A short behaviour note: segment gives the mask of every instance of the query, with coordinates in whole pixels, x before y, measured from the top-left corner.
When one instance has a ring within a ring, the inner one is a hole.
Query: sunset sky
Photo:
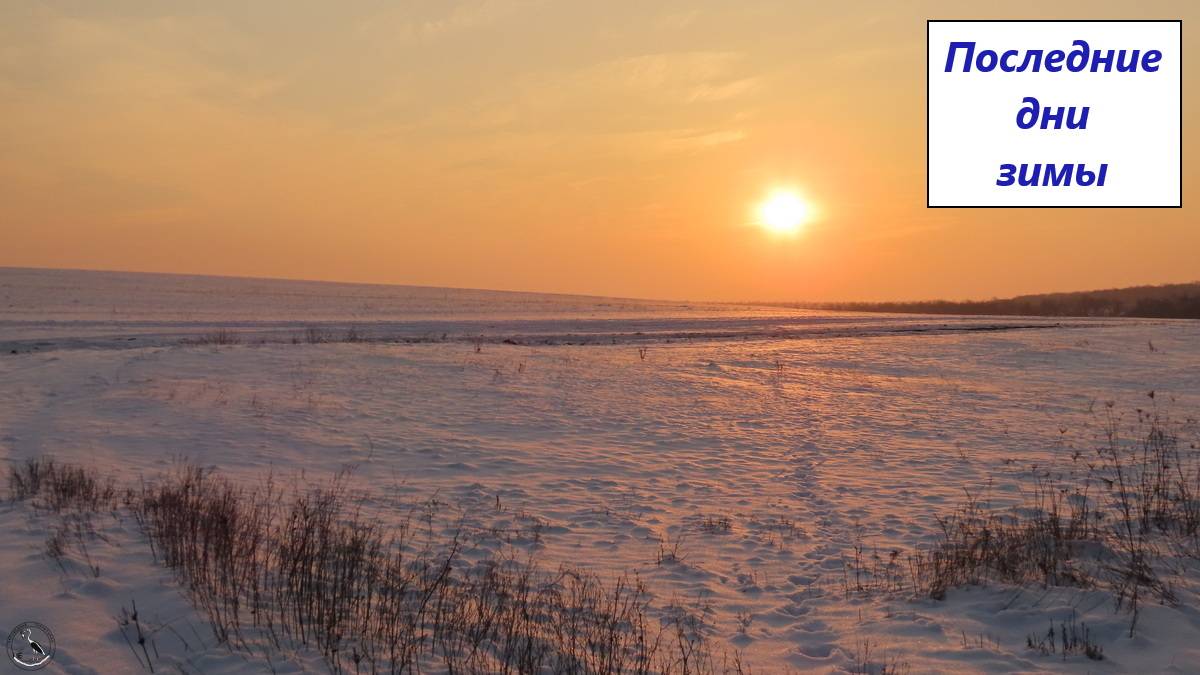
[[[1200,2],[979,3],[984,11],[964,9],[962,2],[581,2],[521,0],[361,2],[78,2],[3,2],[0,11],[0,265],[223,274],[690,299],[834,300],[984,297],[1200,279],[1196,120],[1195,75],[1200,69],[1188,27],[1200,23]],[[934,210],[925,208],[925,21],[929,18],[1182,18],[1184,22],[1184,209]],[[812,207],[814,219],[795,237],[769,232],[754,223],[756,204],[781,185],[795,188]]]

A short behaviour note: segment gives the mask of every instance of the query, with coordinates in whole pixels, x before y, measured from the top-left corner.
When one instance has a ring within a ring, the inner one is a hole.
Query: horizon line
[[[439,285],[412,283],[353,281],[344,280],[209,273],[148,271],[142,270],[6,265],[0,264],[0,270],[49,271],[77,272],[107,274],[132,274],[220,279],[313,283],[348,286],[367,286],[428,289],[533,295],[542,295],[644,302],[733,305],[775,307],[788,306],[800,309],[820,309],[819,305],[873,305],[931,303],[936,302],[975,303],[1051,295],[1093,293],[1141,288],[1200,284],[1200,279],[1157,283],[1144,283],[1103,288],[1046,291],[980,298],[952,299],[946,297],[919,299],[887,300],[725,300],[656,298],[569,292]]]

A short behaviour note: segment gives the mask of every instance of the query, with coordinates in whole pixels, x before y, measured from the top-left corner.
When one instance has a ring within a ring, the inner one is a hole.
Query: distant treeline
[[[789,306],[844,311],[938,314],[1030,316],[1175,318],[1200,319],[1200,283],[1157,285],[1090,291],[1019,296],[1014,298],[971,301],[865,302],[797,303]]]

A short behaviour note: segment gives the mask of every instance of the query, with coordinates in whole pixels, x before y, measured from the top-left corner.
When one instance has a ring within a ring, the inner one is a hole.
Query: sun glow
[[[796,235],[810,219],[812,210],[809,204],[795,192],[790,190],[778,190],[771,193],[764,201],[759,204],[757,211],[759,225],[768,231],[776,234],[787,235]]]

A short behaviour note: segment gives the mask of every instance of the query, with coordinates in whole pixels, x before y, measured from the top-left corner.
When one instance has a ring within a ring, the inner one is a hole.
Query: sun
[[[776,190],[768,195],[766,199],[760,203],[757,210],[758,222],[763,228],[772,233],[784,235],[796,235],[810,219],[812,210],[810,206],[799,194],[791,190]]]

